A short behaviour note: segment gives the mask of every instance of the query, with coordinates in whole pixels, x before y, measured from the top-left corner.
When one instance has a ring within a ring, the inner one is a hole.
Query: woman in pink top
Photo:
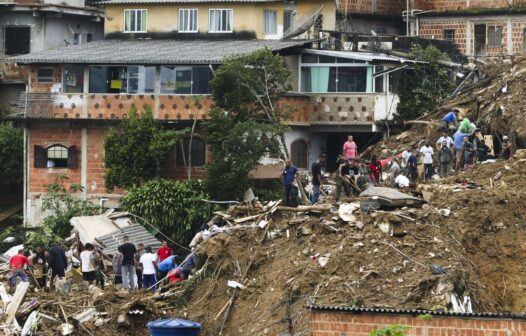
[[[345,142],[343,146],[343,154],[346,159],[355,159],[357,155],[357,146],[355,142],[353,141],[353,137],[354,136],[350,135],[348,137],[348,141]]]

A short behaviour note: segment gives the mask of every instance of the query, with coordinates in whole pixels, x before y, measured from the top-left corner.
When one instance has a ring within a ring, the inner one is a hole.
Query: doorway
[[[475,53],[475,57],[480,57],[484,58],[486,53],[486,24],[476,24],[474,27],[474,41]]]

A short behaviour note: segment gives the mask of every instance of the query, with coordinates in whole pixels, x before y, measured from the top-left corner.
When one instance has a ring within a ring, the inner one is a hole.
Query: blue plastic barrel
[[[150,336],[162,336],[166,335],[177,336],[198,336],[200,332],[201,328],[201,324],[197,322],[176,318],[172,318],[168,319],[165,319],[147,322],[147,326],[150,331]]]

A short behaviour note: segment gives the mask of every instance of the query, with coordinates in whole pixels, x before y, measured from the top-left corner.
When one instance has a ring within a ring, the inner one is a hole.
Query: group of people
[[[125,289],[132,290],[138,288],[148,288],[156,291],[158,279],[167,279],[172,282],[187,280],[197,262],[196,256],[193,252],[178,266],[177,258],[165,240],[155,254],[152,248],[141,243],[136,246],[130,242],[128,236],[123,236],[123,242],[118,248],[118,252],[111,256],[107,256],[93,244],[86,242],[79,255],[80,264],[83,280],[89,285],[95,284],[103,289],[106,278],[104,259],[111,259],[114,273],[114,285],[122,285]],[[34,254],[30,254],[23,249],[19,250],[17,254],[10,258],[10,276],[9,281],[10,287],[15,288],[18,277],[21,281],[29,281],[31,276],[35,281],[38,287],[45,288],[47,284],[48,271],[51,271],[50,284],[53,285],[55,277],[64,278],[68,263],[64,248],[58,244],[52,243],[46,251],[43,246],[38,246]]]
[[[11,288],[15,288],[18,277],[22,281],[29,281],[28,273],[34,278],[38,287],[42,288],[46,287],[47,283],[48,272],[51,271],[50,284],[54,283],[55,278],[64,278],[68,262],[63,247],[56,243],[51,243],[47,250],[41,245],[37,247],[35,253],[31,255],[27,250],[20,249],[17,254],[11,257],[9,262],[10,266],[10,271],[9,284]]]
[[[442,177],[450,176],[452,172],[471,169],[475,163],[487,161],[491,156],[492,151],[478,132],[478,127],[465,116],[459,123],[459,110],[453,110],[445,115],[442,119],[441,135],[434,145],[429,141],[419,148],[409,146],[401,153],[381,162],[373,155],[368,163],[358,157],[358,145],[354,142],[353,135],[349,135],[347,141],[343,144],[342,153],[337,165],[336,178],[336,198],[338,199],[343,192],[346,196],[359,193],[369,187],[379,185],[382,179],[383,166],[390,162],[389,173],[389,178],[393,187],[400,188],[406,188],[417,181],[419,161],[423,166],[422,180],[430,180],[436,172]],[[299,170],[287,158],[282,174],[284,189],[284,205],[294,207],[297,203],[297,192],[293,184],[299,176]],[[310,200],[312,204],[316,204],[323,189],[323,178],[322,169],[326,160],[325,154],[321,154],[311,167],[312,189]],[[512,144],[507,136],[502,136],[502,146],[501,159],[507,160],[513,155],[514,149]]]

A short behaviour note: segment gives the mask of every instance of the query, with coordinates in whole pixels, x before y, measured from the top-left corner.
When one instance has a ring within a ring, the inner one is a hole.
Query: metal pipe
[[[406,0],[406,34],[407,36],[411,36],[409,29],[409,0]]]

